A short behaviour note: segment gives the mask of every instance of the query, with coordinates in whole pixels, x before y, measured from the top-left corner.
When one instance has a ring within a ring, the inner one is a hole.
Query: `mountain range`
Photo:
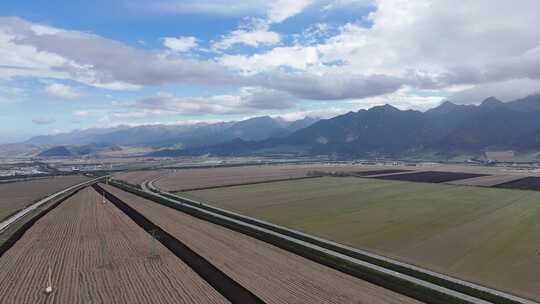
[[[237,139],[221,144],[183,149],[158,151],[151,155],[158,156],[200,155],[204,154],[219,155],[235,155],[281,153],[301,155],[336,155],[346,157],[381,157],[385,156],[398,157],[429,154],[444,158],[459,154],[479,154],[489,151],[498,151],[505,150],[522,151],[540,150],[540,95],[532,95],[525,98],[505,103],[493,97],[488,98],[478,105],[459,105],[446,101],[437,107],[424,112],[412,110],[401,110],[389,105],[377,106],[370,109],[351,112],[329,119],[321,120],[311,125],[279,138],[274,137],[259,141]]]
[[[85,155],[95,155],[97,151],[117,151],[125,147],[148,147],[152,157],[169,157],[203,155],[227,156],[285,154],[290,155],[329,155],[347,157],[401,157],[435,155],[437,159],[449,158],[458,154],[480,155],[488,151],[499,151],[510,150],[519,152],[540,151],[540,95],[533,95],[506,103],[491,97],[476,105],[462,105],[446,101],[434,108],[424,112],[413,110],[400,110],[390,105],[377,106],[366,110],[351,112],[328,119],[307,118],[291,122],[267,116],[253,118],[236,122],[204,123],[189,125],[151,125],[132,127],[123,126],[103,129],[90,129],[61,134],[34,137],[22,144],[26,146],[42,146],[39,157],[71,157]]]
[[[118,149],[122,146],[152,147],[157,150],[165,148],[180,149],[186,149],[218,144],[237,139],[249,141],[258,141],[273,137],[284,137],[317,121],[317,118],[308,117],[295,121],[287,121],[283,119],[266,116],[262,116],[235,122],[203,123],[188,125],[146,125],[133,127],[123,126],[111,128],[101,128],[78,130],[72,132],[52,135],[36,136],[23,143],[28,146],[43,146],[48,147],[36,156],[43,157],[66,157],[92,154],[103,150]]]

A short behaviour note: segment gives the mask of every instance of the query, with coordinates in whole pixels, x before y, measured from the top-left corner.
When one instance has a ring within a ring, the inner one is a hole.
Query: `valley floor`
[[[321,178],[202,190],[180,193],[186,196],[247,215],[384,255],[484,285],[540,301],[540,244],[540,192],[439,184],[417,183],[349,177],[345,178],[325,177]]]

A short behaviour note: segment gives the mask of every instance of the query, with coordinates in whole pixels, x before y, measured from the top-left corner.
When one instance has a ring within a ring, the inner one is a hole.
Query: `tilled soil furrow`
[[[193,217],[173,209],[158,204],[111,186],[103,186],[113,194],[164,229],[210,261],[225,273],[268,303],[284,304],[289,303],[329,303],[333,304],[348,303],[419,303],[414,300],[313,262],[263,242],[214,224]]]
[[[92,187],[99,193],[103,192],[106,198],[133,220],[141,227],[151,234],[179,258],[190,267],[213,287],[225,297],[234,303],[251,304],[260,304],[264,303],[263,301],[219,269],[203,257],[182,242],[175,238],[114,195],[105,190],[95,183]]]
[[[149,253],[153,245],[152,238],[110,203],[102,203],[101,196],[88,187],[61,204],[33,225],[19,241],[0,258],[0,303],[171,303],[217,303],[230,303],[158,242],[154,251],[158,257],[150,260]],[[51,270],[53,293],[47,297],[44,292],[47,282],[49,266]]]

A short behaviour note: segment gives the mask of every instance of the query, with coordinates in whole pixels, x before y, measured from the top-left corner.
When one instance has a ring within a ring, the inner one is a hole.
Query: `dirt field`
[[[40,199],[70,186],[89,180],[87,177],[81,176],[59,176],[57,177],[21,182],[10,183],[4,184],[0,184],[0,220]]]
[[[472,173],[450,172],[426,171],[421,172],[416,172],[400,174],[387,175],[375,177],[375,178],[389,180],[407,181],[416,182],[435,183],[439,183],[478,177],[484,176],[486,175]]]
[[[357,176],[369,176],[380,175],[389,174],[400,173],[409,172],[408,170],[396,169],[383,169],[379,170],[372,170],[355,172],[354,175]]]
[[[100,195],[91,188],[86,188],[63,203],[40,220],[9,250],[0,259],[0,303],[174,303],[228,303],[225,299],[175,256],[158,242],[154,242],[148,234],[110,203],[102,204]],[[47,298],[43,292],[47,282],[48,265],[52,268],[53,295]]]
[[[165,171],[151,171],[145,170],[147,171],[133,171],[117,173],[112,176],[117,179],[122,180],[131,184],[137,185],[141,184],[146,181],[151,180],[165,173]]]
[[[113,187],[106,187],[115,195],[153,221],[207,259],[239,283],[268,303],[298,303],[418,303],[413,300],[310,261],[265,243],[210,223],[195,218],[175,210],[159,205]]]
[[[381,254],[505,291],[540,300],[540,244],[540,192],[526,191],[380,180],[369,178],[340,178],[324,177],[324,178],[235,187],[190,192],[186,195],[220,207],[313,234],[342,243]]]
[[[463,177],[479,176],[473,174],[506,175],[513,174],[525,176],[534,176],[540,174],[539,170],[507,167],[489,167],[473,165],[453,165],[425,163],[412,166],[399,166],[394,164],[384,165],[365,165],[348,163],[350,164],[315,164],[293,165],[271,165],[189,169],[182,169],[163,171],[146,171],[119,173],[116,177],[132,183],[138,183],[163,175],[155,184],[159,188],[172,192],[192,189],[248,183],[302,177],[307,175],[309,171],[338,172],[354,173],[358,176],[380,172],[393,173],[397,175],[408,174],[404,171],[413,171],[423,172],[427,171],[446,172],[444,181],[448,181]],[[458,176],[453,173],[461,173],[466,175]],[[448,174],[453,174],[451,180]],[[443,176],[439,173],[439,178]]]
[[[176,170],[161,178],[155,184],[157,187],[167,191],[180,191],[186,189],[200,188],[247,183],[276,180],[291,178],[305,177],[310,171],[341,172],[360,172],[369,170],[373,170],[373,167],[362,166],[358,165],[330,165],[318,164],[316,165],[277,165],[255,166],[216,168]]]
[[[519,179],[523,178],[523,176],[515,175],[493,175],[489,176],[485,176],[460,180],[452,181],[446,183],[450,184],[457,185],[478,186],[487,187],[492,187],[500,184],[505,183]]]
[[[502,188],[512,189],[533,190],[540,190],[540,177],[527,177],[525,178],[519,179],[505,183],[504,183],[497,185],[497,187]]]

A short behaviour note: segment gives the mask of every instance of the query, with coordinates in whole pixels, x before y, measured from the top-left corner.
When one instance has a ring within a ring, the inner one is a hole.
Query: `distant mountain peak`
[[[482,102],[480,106],[483,107],[485,107],[504,106],[504,102],[503,102],[493,96],[486,99]]]
[[[400,111],[399,109],[389,104],[384,104],[384,105],[372,107],[372,108],[367,111],[373,111],[378,112],[376,111],[393,112]]]
[[[458,107],[458,105],[448,100],[447,100],[443,102],[437,107],[442,108],[450,108],[452,109]]]
[[[446,100],[436,107],[428,110],[427,113],[446,114],[458,108],[460,108],[460,105],[458,105],[450,101]]]

